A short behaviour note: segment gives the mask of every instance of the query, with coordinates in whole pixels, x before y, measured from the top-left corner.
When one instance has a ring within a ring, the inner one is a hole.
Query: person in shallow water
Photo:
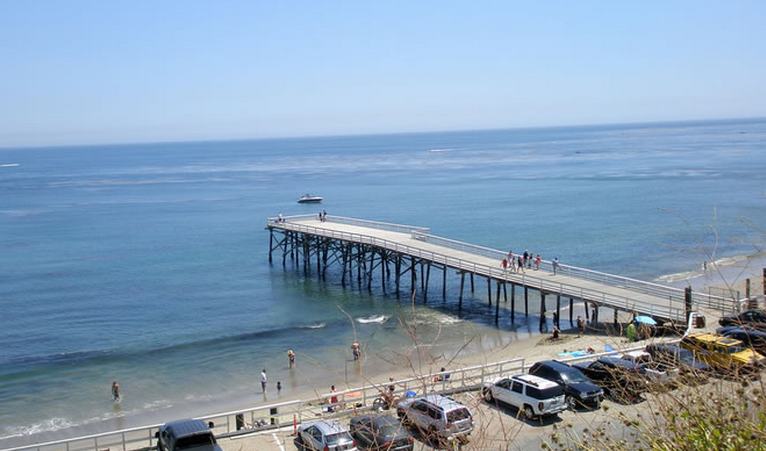
[[[120,387],[117,381],[113,381],[111,389],[112,394],[113,398],[113,401],[117,402],[120,401]]]
[[[287,352],[287,354],[289,362],[289,366],[290,368],[294,367],[295,363],[295,359],[296,357],[295,352],[291,349],[290,348]]]

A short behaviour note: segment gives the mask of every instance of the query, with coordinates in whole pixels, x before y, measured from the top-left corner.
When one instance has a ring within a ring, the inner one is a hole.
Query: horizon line
[[[56,144],[13,146],[0,146],[0,151],[13,150],[56,149],[60,148],[105,146],[116,147],[157,144],[162,145],[198,143],[216,143],[257,141],[316,139],[347,138],[370,136],[391,136],[451,133],[534,130],[555,129],[571,129],[608,126],[617,127],[631,127],[666,124],[698,124],[718,122],[759,121],[766,120],[766,116],[755,116],[753,117],[739,117],[695,119],[661,120],[626,122],[589,123],[573,124],[510,127],[497,127],[462,129],[452,129],[390,132],[323,134],[311,134],[291,136],[278,135],[274,136],[231,138],[187,139],[172,139],[162,140],[97,142],[66,144]]]

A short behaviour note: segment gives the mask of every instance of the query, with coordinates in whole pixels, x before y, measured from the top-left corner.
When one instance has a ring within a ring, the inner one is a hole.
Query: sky
[[[502,128],[750,117],[766,117],[766,3],[762,1],[547,1],[543,2],[441,1],[159,1],[0,0],[0,147],[158,141],[175,141]]]

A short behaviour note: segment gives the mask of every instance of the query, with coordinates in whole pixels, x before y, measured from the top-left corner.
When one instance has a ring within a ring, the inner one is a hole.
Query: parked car
[[[594,382],[603,388],[607,396],[621,402],[635,402],[641,399],[641,394],[646,391],[646,383],[641,373],[641,367],[636,363],[616,357],[603,356],[594,361],[578,363],[574,365]]]
[[[155,435],[157,439],[157,447],[159,451],[221,451],[211,430],[213,424],[194,419],[184,419],[167,423],[161,426],[159,430]]]
[[[527,419],[555,415],[567,409],[564,387],[555,382],[533,375],[525,374],[506,378],[499,378],[492,382],[486,383],[482,390],[483,395],[486,401],[491,403],[497,401],[516,407]]]
[[[301,451],[340,451],[349,450],[356,451],[357,447],[351,435],[347,429],[337,421],[333,420],[320,420],[302,424],[298,427],[294,443],[297,449]]]
[[[745,327],[730,326],[717,329],[717,334],[739,340],[744,343],[747,347],[751,348],[762,355],[766,353],[766,331]]]
[[[683,348],[676,344],[670,344],[659,343],[647,345],[645,349],[652,357],[655,361],[665,362],[678,368],[681,373],[680,377],[687,383],[693,382],[697,382],[701,383],[707,380],[711,367],[702,361],[694,357],[693,353],[687,349]]]
[[[748,310],[736,315],[731,315],[725,316],[719,319],[719,324],[722,326],[747,326],[762,330],[766,330],[766,311],[754,309],[755,310]]]
[[[409,451],[414,449],[414,440],[407,430],[396,418],[385,415],[366,415],[353,417],[350,422],[350,432],[352,436],[356,441],[358,448],[362,450],[383,451]]]
[[[733,338],[719,336],[707,333],[696,333],[688,335],[681,340],[681,346],[693,352],[696,357],[720,371],[726,374],[736,374],[742,372],[748,372],[763,366],[766,362],[766,358],[752,349],[745,347],[741,341]]]
[[[472,416],[468,408],[451,398],[435,394],[430,394],[425,396],[405,399],[399,402],[397,406],[397,414],[404,424],[414,426],[429,439],[439,441],[456,439],[463,443],[468,442],[468,437],[473,430],[474,425]]]
[[[557,383],[564,388],[567,404],[570,409],[574,410],[579,406],[591,407],[595,409],[599,408],[601,400],[603,399],[604,391],[579,370],[565,363],[554,360],[547,360],[535,363],[529,370],[529,374],[537,376]]]
[[[622,354],[621,358],[635,363],[640,366],[640,371],[651,385],[661,384],[662,385],[670,385],[676,383],[680,372],[678,368],[666,362],[653,359],[651,354],[644,350],[628,351]]]

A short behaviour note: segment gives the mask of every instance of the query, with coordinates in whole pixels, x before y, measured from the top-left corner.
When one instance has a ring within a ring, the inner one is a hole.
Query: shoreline
[[[589,328],[583,337],[577,339],[575,330],[570,328],[567,315],[562,314],[562,341],[554,343],[543,343],[546,334],[537,334],[537,316],[531,312],[526,324],[517,318],[514,330],[501,329],[496,332],[505,336],[512,334],[506,343],[498,343],[478,330],[487,325],[477,323],[472,326],[476,334],[466,339],[468,345],[478,339],[481,352],[468,352],[465,347],[458,347],[453,354],[437,344],[440,333],[432,343],[423,343],[414,338],[406,349],[382,349],[376,352],[366,352],[359,367],[347,358],[347,364],[354,364],[354,370],[347,382],[334,380],[322,366],[322,362],[300,356],[294,371],[310,383],[295,390],[286,390],[276,395],[276,379],[270,381],[270,386],[262,401],[257,376],[253,375],[252,389],[245,397],[232,395],[190,402],[189,407],[193,412],[190,416],[208,415],[212,412],[225,412],[293,400],[317,398],[328,393],[333,383],[340,391],[370,384],[385,384],[390,376],[397,380],[411,377],[437,374],[441,368],[461,368],[520,357],[527,359],[539,357],[543,351],[547,357],[554,358],[561,352],[594,348],[598,352],[608,345],[618,349],[627,343],[626,338],[607,334],[611,321],[600,321],[598,330]],[[171,409],[139,412],[132,415],[119,415],[106,419],[94,419],[88,423],[28,434],[19,434],[0,438],[0,442],[14,442],[2,446],[14,446],[67,438],[125,428],[162,423],[179,415],[172,414],[185,406],[179,405]],[[752,295],[761,294],[761,272],[766,263],[766,252],[743,259],[732,257],[728,265],[720,264],[716,272],[674,282],[678,284],[694,281],[693,289],[706,289],[724,287],[744,291],[745,278],[751,277]],[[575,316],[582,310],[582,304],[575,303]],[[403,321],[399,317],[390,317],[388,321]],[[338,346],[338,352],[347,352],[344,346]],[[603,319],[612,317],[604,314]]]

